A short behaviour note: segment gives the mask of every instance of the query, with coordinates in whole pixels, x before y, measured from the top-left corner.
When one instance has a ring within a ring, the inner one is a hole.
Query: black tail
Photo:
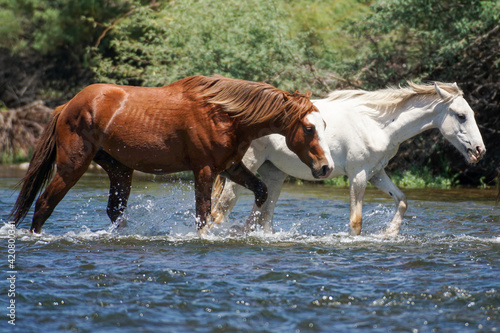
[[[40,190],[47,184],[51,177],[53,172],[56,155],[56,140],[55,129],[59,115],[64,106],[56,108],[49,123],[43,132],[36,147],[32,157],[26,174],[17,186],[22,185],[22,187],[13,209],[10,214],[13,224],[18,225],[27,214]]]

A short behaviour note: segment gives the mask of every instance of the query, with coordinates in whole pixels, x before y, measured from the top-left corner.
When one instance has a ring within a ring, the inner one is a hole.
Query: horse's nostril
[[[484,150],[481,146],[477,146],[476,149],[476,151],[479,156],[483,154],[484,152]]]
[[[329,169],[328,165],[323,165],[322,170],[322,174],[323,176],[327,175],[327,174],[329,170]]]

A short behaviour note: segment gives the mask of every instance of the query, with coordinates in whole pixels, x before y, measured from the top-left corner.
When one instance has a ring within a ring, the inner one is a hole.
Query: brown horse
[[[18,224],[26,215],[39,192],[48,183],[45,190],[36,201],[30,232],[40,233],[44,223],[69,190],[87,170],[92,160],[99,164],[109,174],[110,186],[107,213],[112,222],[119,224],[130,193],[133,171],[138,170],[149,173],[160,174],[189,170],[194,171],[197,226],[199,234],[203,233],[211,208],[211,193],[213,181],[219,173],[254,192],[256,205],[262,205],[268,196],[266,186],[240,162],[253,139],[272,133],[280,133],[286,136],[288,147],[298,155],[311,169],[315,178],[328,177],[333,167],[333,162],[322,137],[325,125],[315,106],[309,100],[309,96],[298,93],[290,94],[267,84],[221,77],[192,76],[163,87],[153,88],[97,84],[86,87],[67,103],[55,109],[53,115],[36,148],[26,175],[21,181],[23,185],[11,215],[14,224]],[[49,182],[55,163],[57,167],[54,178]]]

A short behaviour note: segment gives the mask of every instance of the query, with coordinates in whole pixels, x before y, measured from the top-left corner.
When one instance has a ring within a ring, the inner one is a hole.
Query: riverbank
[[[178,179],[187,180],[191,180],[193,179],[191,171],[180,172],[176,173],[162,175],[158,175],[150,174],[138,171],[134,171],[134,179],[142,179],[147,180],[151,179],[165,181],[180,180]],[[17,164],[0,164],[0,178],[16,178],[21,179],[25,175],[27,170],[29,166],[29,162],[24,162]],[[84,175],[84,177],[89,176],[101,175],[106,176],[106,172],[98,165],[95,163],[91,163],[88,170]]]

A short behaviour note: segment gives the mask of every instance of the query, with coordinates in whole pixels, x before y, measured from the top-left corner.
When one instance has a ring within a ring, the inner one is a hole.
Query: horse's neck
[[[436,105],[435,98],[431,96],[420,98],[413,98],[399,106],[394,112],[385,116],[383,120],[385,124],[384,130],[390,138],[391,142],[398,145],[410,138],[426,130],[437,127],[439,115],[435,109]]]
[[[245,125],[239,124],[238,129],[238,133],[240,133],[240,136],[250,140],[254,140],[259,138],[265,136],[272,134],[278,134],[285,135],[286,132],[285,127],[283,124],[276,122],[271,122],[268,121],[260,123],[247,124]]]

